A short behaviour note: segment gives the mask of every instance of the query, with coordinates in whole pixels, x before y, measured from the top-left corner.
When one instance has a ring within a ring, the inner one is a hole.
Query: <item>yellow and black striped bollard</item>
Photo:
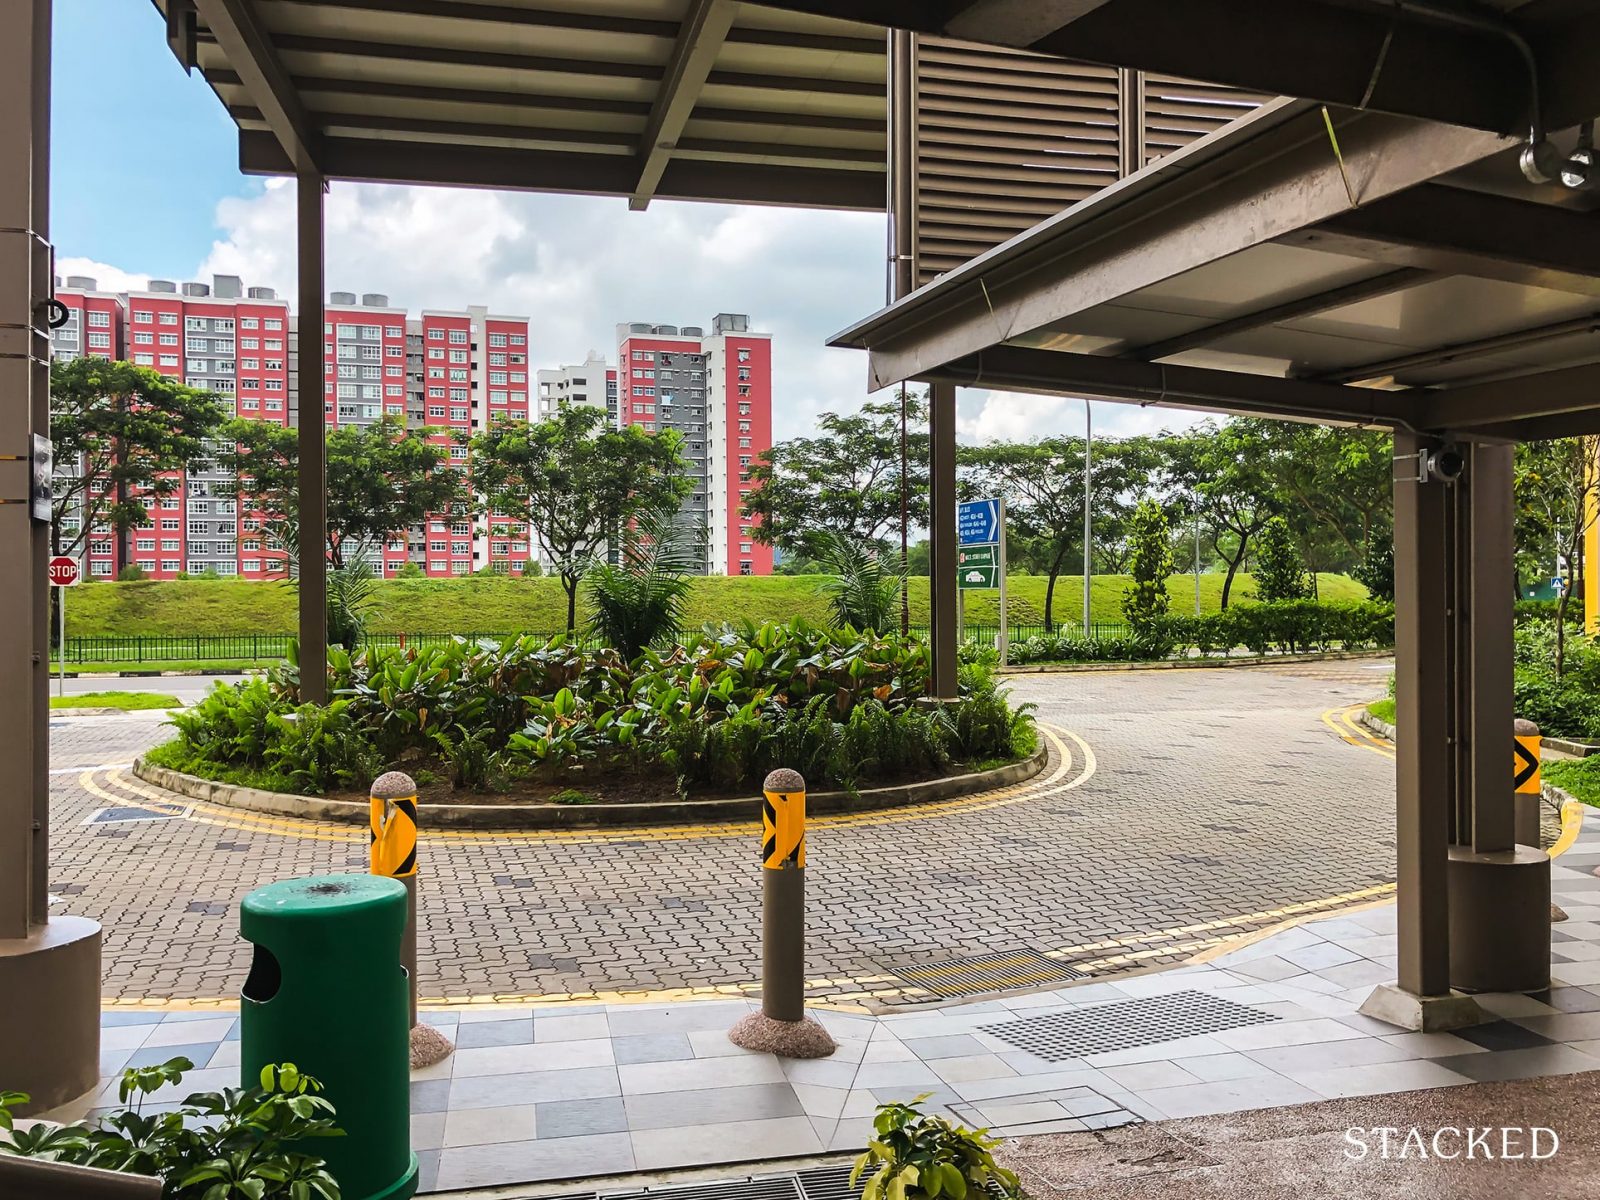
[[[1514,827],[1516,843],[1536,848],[1540,847],[1540,810],[1542,794],[1541,763],[1542,736],[1538,725],[1528,720],[1517,718],[1514,725],[1514,760],[1513,773],[1514,795]]]
[[[773,771],[764,780],[762,859],[764,886],[763,960],[763,1013],[776,1021],[797,1022],[804,1016],[805,828],[806,784],[800,773],[786,768]]]
[[[390,771],[375,780],[370,789],[370,873],[399,879],[407,889],[407,924],[402,946],[402,960],[408,975],[410,998],[410,1025],[415,1028],[417,1019],[417,786],[412,777],[402,772]]]

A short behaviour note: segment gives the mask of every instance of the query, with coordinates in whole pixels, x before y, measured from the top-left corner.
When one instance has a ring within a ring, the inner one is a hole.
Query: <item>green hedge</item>
[[[813,787],[843,787],[943,773],[953,765],[1009,761],[1033,750],[1034,738],[1027,706],[1013,710],[983,664],[965,665],[956,702],[931,708],[921,702],[928,686],[929,652],[920,641],[820,628],[800,623],[711,629],[668,651],[647,650],[630,663],[610,649],[586,650],[563,639],[465,643],[422,649],[329,650],[331,704],[301,704],[294,665],[243,685],[219,685],[201,703],[171,719],[179,738],[156,752],[157,762],[217,778],[271,778],[279,789],[312,794],[363,786],[385,769],[420,762],[439,763],[457,788],[499,790],[518,777],[575,782],[598,775],[670,771],[681,789],[757,789],[766,772],[781,765],[799,770]]]

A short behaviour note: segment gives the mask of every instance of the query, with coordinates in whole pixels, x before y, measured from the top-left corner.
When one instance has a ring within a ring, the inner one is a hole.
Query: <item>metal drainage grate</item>
[[[865,1181],[852,1189],[849,1185],[849,1177],[853,1168],[848,1166],[819,1168],[800,1172],[795,1178],[803,1200],[859,1200]],[[1003,1200],[1003,1195],[994,1184],[983,1193],[998,1200]],[[977,1194],[968,1192],[970,1200],[978,1200]]]
[[[1084,973],[1033,950],[1025,949],[931,963],[909,964],[887,968],[906,982],[940,997],[957,998],[978,994],[1075,981],[1086,977]]]
[[[1197,991],[1183,992],[1090,1006],[1063,1012],[981,1026],[982,1030],[1046,1061],[1058,1062],[1077,1057],[1126,1049],[1278,1020],[1278,1016]]]
[[[739,1180],[699,1184],[667,1185],[623,1192],[599,1192],[596,1200],[804,1200],[797,1179],[793,1174],[781,1176],[749,1177]]]

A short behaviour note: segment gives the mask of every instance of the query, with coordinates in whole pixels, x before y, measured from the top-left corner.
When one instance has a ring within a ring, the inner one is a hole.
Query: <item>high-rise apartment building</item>
[[[650,432],[674,428],[682,435],[694,490],[680,512],[679,523],[689,533],[704,529],[706,544],[705,571],[710,574],[771,574],[772,549],[754,541],[752,523],[742,515],[743,497],[753,488],[747,476],[756,456],[771,447],[771,334],[750,331],[746,315],[723,313],[715,316],[709,334],[701,327],[631,323],[619,325],[617,378],[619,425],[638,424]]]
[[[528,416],[528,318],[491,315],[481,306],[457,312],[426,312],[414,320],[382,295],[334,292],[326,310],[324,419],[329,427],[370,424],[390,415],[448,449],[450,460],[464,466],[467,450],[459,441],[500,415]],[[58,359],[87,353],[121,357],[219,393],[240,417],[299,425],[293,317],[270,288],[243,288],[237,276],[215,276],[211,285],[151,280],[147,290],[119,295],[98,292],[93,279],[74,276],[56,289],[70,316],[53,339]],[[158,580],[185,572],[267,579],[285,574],[284,554],[265,536],[262,514],[230,496],[232,478],[213,460],[191,463],[175,495],[150,501],[151,525],[132,532],[124,545],[109,531],[92,532],[87,548],[89,576],[112,578],[130,561]],[[485,567],[521,574],[528,558],[529,540],[524,523],[453,513],[433,514],[420,526],[398,532],[372,555],[387,576],[397,574],[409,560],[433,576],[463,575]]]
[[[569,404],[587,405],[603,409],[607,414],[609,426],[620,427],[616,372],[597,351],[590,350],[584,363],[537,371],[538,395],[537,415],[541,420],[554,415],[560,408]]]

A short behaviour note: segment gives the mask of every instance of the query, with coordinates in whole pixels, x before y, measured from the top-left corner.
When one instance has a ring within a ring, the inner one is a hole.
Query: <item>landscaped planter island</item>
[[[928,652],[921,642],[796,624],[710,629],[670,651],[647,650],[630,662],[612,650],[583,650],[561,639],[458,643],[432,650],[330,652],[330,704],[300,704],[293,666],[260,680],[219,688],[171,721],[179,736],[144,755],[137,768],[143,778],[191,796],[275,813],[365,822],[365,787],[384,770],[399,768],[414,776],[435,823],[495,827],[543,827],[755,816],[761,778],[776,766],[793,767],[807,778],[817,812],[920,802],[1018,782],[1043,766],[1028,711],[1013,709],[984,666],[963,666],[958,698],[927,704]]]

